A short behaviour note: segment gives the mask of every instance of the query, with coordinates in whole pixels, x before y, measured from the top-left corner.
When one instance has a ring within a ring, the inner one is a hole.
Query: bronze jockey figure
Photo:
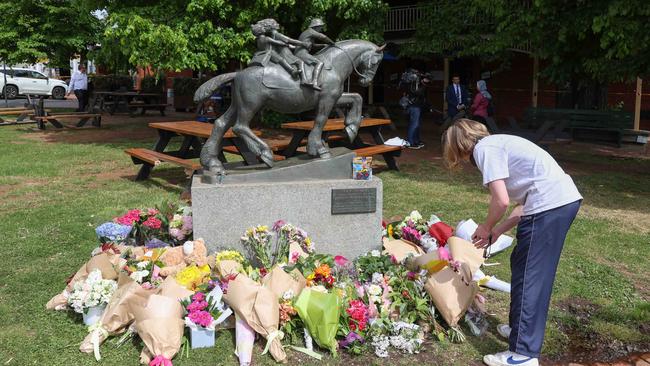
[[[307,78],[304,66],[300,68],[302,82],[304,85],[308,85],[317,90],[322,90],[318,85],[319,77],[323,68],[324,64],[319,60],[310,54],[311,49],[315,47],[322,47],[326,45],[333,45],[334,43],[331,39],[321,32],[325,24],[320,18],[315,18],[310,22],[309,26],[298,38],[301,44],[297,44],[294,53],[295,55],[307,64],[314,66],[311,82],[306,82]]]

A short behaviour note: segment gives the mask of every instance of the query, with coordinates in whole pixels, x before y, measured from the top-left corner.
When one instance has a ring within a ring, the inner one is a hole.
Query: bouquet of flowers
[[[147,240],[154,237],[163,238],[167,236],[167,229],[163,227],[163,217],[158,209],[153,208],[149,208],[145,210],[133,209],[128,211],[123,215],[115,218],[114,221],[118,224],[131,227],[130,236],[131,238],[135,239],[137,245],[143,245]]]
[[[68,296],[68,303],[73,310],[78,313],[83,313],[92,307],[102,306],[108,303],[117,287],[117,282],[113,280],[103,279],[100,270],[97,269],[92,271],[84,281],[77,281],[73,286],[72,290]]]
[[[220,300],[223,294],[219,287],[215,287],[212,293],[207,294],[200,291],[193,294],[191,298],[182,300],[181,303],[186,313],[185,324],[188,328],[195,329],[200,327],[209,330],[214,331],[216,326],[224,321],[233,312]]]
[[[207,283],[209,280],[211,271],[209,265],[200,266],[194,265],[190,265],[179,272],[176,276],[176,281],[181,285],[192,291],[196,291],[201,285]]]
[[[116,279],[118,275],[115,269],[115,262],[119,261],[119,256],[114,255],[110,255],[106,253],[100,253],[90,258],[67,282],[66,288],[47,302],[46,309],[63,310],[67,309],[68,300],[68,293],[72,291],[74,285],[78,282],[83,282],[93,270],[99,270],[103,279]]]
[[[142,256],[135,259],[128,259],[125,266],[121,269],[124,271],[135,281],[140,284],[143,288],[148,289],[159,287],[163,280],[162,276],[160,274],[161,268],[164,267],[164,263],[160,260],[160,256],[164,253],[164,249],[157,248],[149,250]]]
[[[103,244],[110,243],[121,244],[125,244],[131,232],[132,228],[130,225],[124,225],[114,222],[107,222],[102,224],[95,229],[96,234],[99,240]]]
[[[241,239],[243,246],[250,252],[251,256],[262,268],[267,270],[271,268],[276,264],[285,263],[296,263],[298,258],[314,252],[314,246],[312,240],[303,230],[281,220],[277,220],[273,225],[271,231],[268,226],[262,225],[248,229],[245,234]]]
[[[193,227],[191,208],[187,206],[184,206],[177,209],[169,222],[169,234],[172,239],[179,243],[183,242],[192,235]]]

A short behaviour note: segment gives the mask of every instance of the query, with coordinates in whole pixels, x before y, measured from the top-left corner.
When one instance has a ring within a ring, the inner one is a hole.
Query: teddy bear
[[[161,270],[160,275],[163,277],[174,276],[179,272],[189,265],[194,264],[201,266],[208,264],[207,247],[202,239],[197,239],[193,241],[187,241],[181,246],[169,248],[161,255],[160,259],[165,265]]]

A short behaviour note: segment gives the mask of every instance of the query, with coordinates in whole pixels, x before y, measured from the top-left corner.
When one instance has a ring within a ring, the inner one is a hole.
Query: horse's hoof
[[[331,153],[330,152],[327,148],[323,147],[322,148],[318,150],[318,156],[323,159],[328,159],[332,157]]]
[[[262,153],[259,157],[262,162],[270,168],[272,168],[274,163],[273,155],[270,151],[266,150],[262,152]]]
[[[356,137],[358,132],[357,128],[353,125],[348,125],[345,127],[345,131],[347,135],[350,142],[352,142],[354,141]]]

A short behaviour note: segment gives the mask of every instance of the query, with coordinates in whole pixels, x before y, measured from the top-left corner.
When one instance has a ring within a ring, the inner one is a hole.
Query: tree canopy
[[[469,55],[481,55],[485,57],[508,58],[514,48],[525,48],[546,62],[543,75],[556,82],[564,82],[579,79],[591,79],[603,82],[614,81],[628,81],[638,76],[650,76],[650,34],[645,26],[650,18],[650,2],[643,0],[468,0],[464,1],[445,1],[422,3],[426,10],[424,18],[418,23],[414,43],[404,49],[407,54],[438,53],[448,53],[460,56]]]
[[[382,38],[384,15],[387,8],[381,0],[311,0],[307,1],[285,0],[246,0],[242,1],[218,0],[165,0],[161,1],[139,0],[87,0],[87,6],[106,10],[109,16],[104,20],[105,30],[99,57],[110,53],[114,58],[120,53],[126,57],[131,65],[150,65],[162,69],[176,69],[189,68],[197,70],[214,70],[233,60],[245,62],[250,58],[254,49],[254,38],[250,30],[250,25],[261,18],[275,17],[289,36],[296,37],[312,17],[321,16],[327,23],[327,33],[333,38],[357,37],[378,41]]]
[[[92,44],[96,41],[99,34],[100,21],[84,8],[80,0],[23,0],[19,1],[5,0],[0,0],[0,13],[3,19],[0,23],[0,59],[8,64],[25,63],[32,63],[42,60],[48,60],[52,66],[67,66],[71,57],[79,55],[83,56],[87,51],[87,46]]]

